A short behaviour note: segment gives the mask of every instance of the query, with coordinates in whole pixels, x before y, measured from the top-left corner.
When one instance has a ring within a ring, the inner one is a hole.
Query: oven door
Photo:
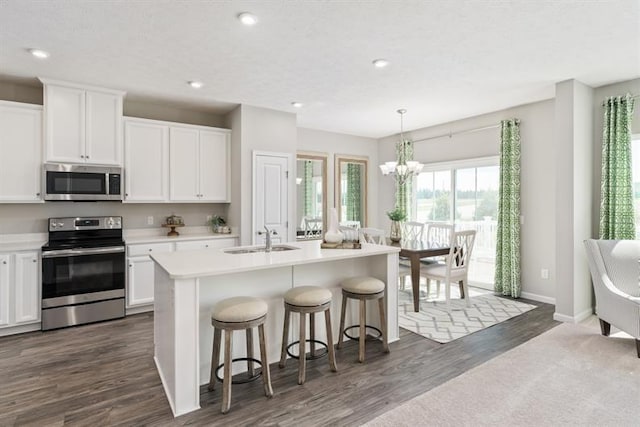
[[[124,297],[125,293],[125,249],[123,245],[114,247],[68,249],[45,251],[42,255],[42,276],[43,280],[42,295],[44,308]]]

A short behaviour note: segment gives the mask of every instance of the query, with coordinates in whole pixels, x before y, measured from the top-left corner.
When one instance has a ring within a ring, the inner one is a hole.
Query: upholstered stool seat
[[[267,303],[259,298],[242,296],[225,299],[214,305],[211,312],[211,321],[214,328],[214,336],[212,356],[210,382],[208,387],[210,391],[214,390],[216,380],[222,381],[223,387],[222,413],[227,413],[230,408],[231,396],[231,384],[236,383],[243,383],[255,380],[261,375],[263,379],[264,391],[267,397],[273,396],[268,365],[264,327],[268,310]],[[245,329],[246,334],[246,345],[247,357],[232,359],[232,337],[233,331]],[[236,381],[232,380],[232,363],[238,361],[247,361],[247,379]],[[258,327],[259,336],[260,360],[253,358],[253,327]],[[222,331],[225,331],[225,346],[224,363],[219,365]],[[256,374],[254,370],[254,362],[262,367],[261,372]],[[224,367],[224,375],[222,379],[218,377],[217,372]]]
[[[340,326],[340,335],[337,347],[341,348],[344,335],[351,339],[358,339],[359,343],[359,348],[358,361],[362,363],[365,357],[365,350],[366,328],[377,331],[382,341],[384,351],[388,354],[389,350],[384,305],[384,294],[386,285],[382,280],[372,277],[359,276],[361,277],[354,277],[343,280],[341,284],[342,290],[342,302]],[[380,319],[380,329],[366,324],[366,300],[378,300]],[[350,326],[345,329],[345,322],[347,303],[348,298],[359,300],[359,324]],[[348,334],[348,330],[359,328],[359,337],[354,337]]]
[[[337,372],[333,343],[332,330],[330,318],[330,310],[332,295],[328,289],[316,286],[297,286],[284,293],[285,314],[281,358],[279,366],[284,369],[286,363],[287,355],[298,359],[298,383],[303,384],[305,380],[306,360],[321,357],[328,354],[330,368],[333,372]],[[315,313],[324,311],[327,339],[326,343],[315,339]],[[288,343],[290,312],[300,313],[299,340]],[[316,343],[326,348],[326,352],[316,355],[315,347]],[[306,339],[306,314],[309,314],[309,321],[310,339]],[[289,348],[296,344],[300,347],[297,355],[290,353]],[[310,342],[310,356],[306,355],[306,342]]]

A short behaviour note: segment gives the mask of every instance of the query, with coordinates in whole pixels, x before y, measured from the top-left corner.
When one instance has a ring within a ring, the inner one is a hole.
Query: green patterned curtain
[[[412,218],[411,211],[412,205],[411,201],[412,187],[412,179],[403,180],[396,179],[396,200],[395,209],[402,209],[406,214],[406,218]],[[398,142],[396,145],[396,157],[399,164],[406,164],[407,161],[413,160],[413,146],[412,141],[404,140]]]
[[[314,216],[312,212],[313,190],[313,165],[311,161],[304,161],[304,169],[303,188],[304,200],[303,215],[308,217]]]
[[[521,290],[520,257],[520,159],[521,155],[519,123],[517,119],[501,121],[500,174],[497,233],[496,258],[495,267],[495,292],[516,298],[520,296]]]
[[[346,221],[361,221],[361,164],[349,163],[347,165],[347,178],[346,201]]]
[[[602,150],[602,162],[601,193],[599,233],[601,239],[635,239],[635,227],[631,156],[631,124],[634,105],[633,98],[628,94],[624,96],[612,97],[605,101],[604,112]]]

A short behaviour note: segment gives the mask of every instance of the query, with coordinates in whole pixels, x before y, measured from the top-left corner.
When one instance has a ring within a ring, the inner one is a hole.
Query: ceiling
[[[224,113],[240,103],[298,113],[298,126],[377,138],[399,132],[398,108],[406,108],[405,129],[415,129],[554,97],[554,83],[573,78],[595,87],[640,76],[640,0],[600,1],[372,1],[246,1],[146,0],[124,1],[33,0],[1,0],[0,5],[0,75],[10,78],[33,78],[40,76],[126,90],[131,95],[184,103]],[[251,28],[241,24],[235,17],[246,10],[258,16],[259,23]],[[26,51],[32,47],[51,52],[48,60],[37,60]],[[391,65],[380,70],[371,65],[375,58],[389,59]],[[190,80],[201,80],[206,85],[198,91],[185,84]],[[291,106],[292,100],[305,103],[299,110]]]

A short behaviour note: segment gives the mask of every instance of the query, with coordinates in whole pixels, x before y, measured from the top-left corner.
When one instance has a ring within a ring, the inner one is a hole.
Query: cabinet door
[[[11,256],[8,254],[0,254],[0,327],[9,325],[10,317],[9,313],[10,307],[10,294],[9,290],[10,284],[10,278]]]
[[[89,163],[108,165],[122,165],[122,131],[121,127],[122,119],[122,96],[108,93],[89,91],[86,92],[86,138],[85,161]]]
[[[128,258],[127,308],[128,307],[153,303],[154,295],[154,263],[149,256],[140,257]]]
[[[199,182],[198,159],[199,153],[198,144],[199,131],[195,129],[171,127],[170,132],[170,199],[173,201],[200,201]]]
[[[228,134],[220,132],[208,131],[200,131],[200,188],[201,200],[205,201],[222,202],[228,201],[228,171],[229,157]]]
[[[148,202],[161,202],[168,200],[168,127],[156,124],[131,121],[125,121],[125,189],[125,201]]]
[[[30,322],[36,322],[40,320],[40,277],[39,273],[40,269],[39,257],[37,252],[26,252],[15,254],[15,271],[14,292],[15,316],[14,321],[16,324]]]
[[[22,105],[15,103],[1,103],[0,108],[0,201],[15,202],[40,202],[42,152],[42,114],[41,107],[27,104]]]
[[[45,117],[46,161],[84,163],[85,131],[85,91],[81,89],[50,85],[45,85]]]

